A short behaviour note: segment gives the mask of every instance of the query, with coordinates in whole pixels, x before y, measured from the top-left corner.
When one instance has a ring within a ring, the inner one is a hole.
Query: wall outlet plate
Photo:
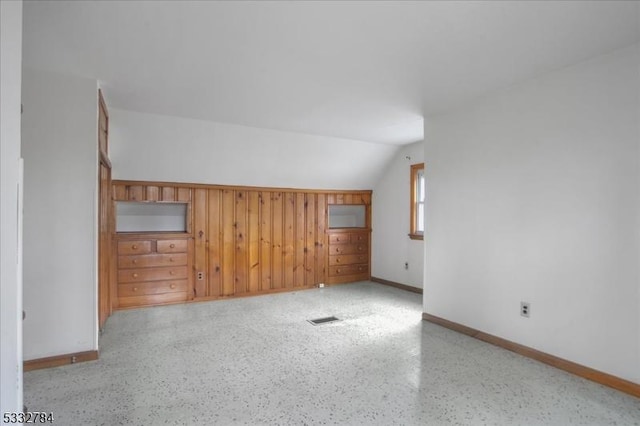
[[[529,318],[530,316],[530,304],[527,302],[521,302],[520,307],[520,314],[521,316]]]

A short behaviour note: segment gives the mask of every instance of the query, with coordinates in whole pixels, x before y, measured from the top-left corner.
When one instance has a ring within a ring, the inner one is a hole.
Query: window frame
[[[409,237],[413,240],[424,240],[424,231],[418,231],[418,203],[420,203],[417,192],[418,190],[418,183],[419,173],[421,170],[424,178],[424,163],[419,163],[411,165],[410,178],[410,230]],[[425,204],[424,200],[421,204]]]

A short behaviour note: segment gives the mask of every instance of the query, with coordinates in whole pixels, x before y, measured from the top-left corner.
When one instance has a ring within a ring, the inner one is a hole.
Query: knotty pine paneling
[[[247,228],[248,254],[248,292],[253,293],[260,291],[260,281],[261,277],[260,264],[260,251],[261,247],[260,240],[260,193],[257,191],[249,191],[248,196],[248,224]]]
[[[127,196],[129,201],[145,201],[144,194],[144,187],[141,185],[134,185],[136,186],[132,186],[128,187]]]
[[[272,192],[260,192],[260,204],[259,221],[260,227],[259,231],[260,237],[260,278],[259,291],[269,291],[272,287],[271,283],[272,281],[272,238],[271,240],[272,232]]]
[[[315,250],[316,257],[315,272],[316,276],[315,281],[317,283],[326,283],[326,265],[325,265],[327,256],[326,235],[325,233],[327,224],[327,196],[324,194],[317,194],[317,199],[316,210],[317,214],[316,227],[316,252]]]
[[[283,250],[283,281],[281,287],[290,289],[294,287],[295,255],[295,226],[296,222],[295,213],[296,212],[295,205],[295,193],[284,193],[285,199],[283,204],[284,210],[284,231],[282,244]]]
[[[148,201],[160,201],[160,196],[159,187],[157,186],[147,186],[146,189],[145,196],[145,200]]]
[[[295,244],[294,267],[294,278],[293,287],[301,287],[305,286],[305,203],[305,193],[297,193],[295,199],[295,229],[294,238]]]
[[[191,188],[186,188],[180,187],[178,188],[177,189],[177,197],[176,201],[181,202],[186,202],[191,201],[191,192],[192,192]]]
[[[207,219],[208,191],[205,189],[194,189],[193,211],[194,217],[194,266],[195,282],[194,293],[195,297],[204,297],[209,296],[207,282],[208,262],[206,249],[207,243]],[[201,280],[199,274],[203,275]]]
[[[221,218],[222,232],[222,295],[229,296],[235,294],[235,256],[236,252],[235,248],[235,233],[236,229],[235,214],[235,191],[231,190],[222,190],[222,197]]]
[[[172,187],[163,186],[161,190],[161,200],[167,202],[172,202],[176,201],[176,188]]]
[[[328,283],[328,263],[327,210],[329,204],[367,204],[367,223],[370,224],[371,193],[367,191],[360,192],[316,191],[253,189],[245,187],[231,187],[161,183],[116,181],[113,185],[113,199],[120,201],[188,202],[190,207],[190,233],[193,237],[192,256],[192,267],[189,278],[193,285],[189,290],[195,299],[211,299],[314,287],[319,283]],[[203,280],[197,280],[199,272],[203,274]]]
[[[207,247],[208,272],[207,277],[208,283],[208,297],[219,297],[223,294],[222,289],[222,261],[222,233],[221,222],[222,216],[221,211],[222,201],[222,190],[216,189],[210,189],[208,192],[207,231],[206,229]]]
[[[284,272],[283,253],[284,219],[284,212],[283,208],[284,202],[284,196],[282,192],[274,192],[271,199],[272,207],[272,260],[271,264],[272,278],[272,289],[279,289],[284,287],[283,270]]]
[[[167,186],[163,185],[141,184],[130,184],[114,182],[112,187],[114,201],[152,201],[175,202],[187,202],[191,201],[192,188]]]
[[[125,201],[128,199],[127,196],[127,187],[124,185],[114,185],[116,184],[112,185],[112,196],[115,201]]]
[[[247,191],[236,191],[235,218],[235,238],[236,242],[235,263],[235,294],[240,295],[246,293],[248,289],[248,259],[247,234],[248,229],[247,222]]]
[[[316,277],[315,273],[317,249],[316,238],[316,218],[317,214],[316,207],[316,194],[303,194],[305,197],[305,236],[304,259],[304,272],[305,276],[304,280],[306,285],[312,285],[316,284]]]

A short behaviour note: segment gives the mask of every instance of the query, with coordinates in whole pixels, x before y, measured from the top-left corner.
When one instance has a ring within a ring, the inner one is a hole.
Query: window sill
[[[424,239],[422,234],[408,234],[409,238],[413,240],[422,240]]]

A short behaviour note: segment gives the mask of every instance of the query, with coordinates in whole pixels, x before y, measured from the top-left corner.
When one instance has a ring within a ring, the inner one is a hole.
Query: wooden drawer
[[[140,268],[162,266],[178,266],[187,265],[187,253],[178,253],[174,254],[154,254],[140,255],[118,256],[118,267],[123,269],[134,268]]]
[[[151,241],[145,240],[141,240],[139,241],[122,241],[118,242],[118,254],[125,255],[151,253]]]
[[[123,308],[158,305],[184,302],[188,300],[188,292],[168,292],[170,293],[153,294],[137,296],[120,297],[118,298],[119,308]]]
[[[157,253],[176,253],[187,252],[188,241],[185,239],[180,240],[157,240]]]
[[[332,244],[344,244],[349,243],[351,242],[351,238],[349,233],[331,233],[333,234],[329,234],[329,243]]]
[[[329,276],[353,275],[359,274],[363,274],[368,272],[368,265],[348,265],[344,266],[329,266]]]
[[[185,266],[179,266],[177,267],[143,268],[144,269],[127,269],[118,271],[118,282],[121,283],[152,281],[186,279],[188,275],[188,268]]]
[[[160,281],[136,283],[122,284],[118,284],[118,296],[121,297],[138,296],[154,294],[158,294],[176,292],[183,292],[187,291],[187,280],[173,280],[169,281]]]
[[[368,233],[351,233],[350,236],[350,242],[353,243],[357,244],[362,243],[368,244],[368,240],[369,238]]]
[[[329,252],[330,255],[355,254],[368,254],[368,244],[342,244],[330,245]]]
[[[329,265],[332,266],[342,265],[357,264],[368,264],[368,254],[350,254],[348,255],[339,255],[329,256]]]

